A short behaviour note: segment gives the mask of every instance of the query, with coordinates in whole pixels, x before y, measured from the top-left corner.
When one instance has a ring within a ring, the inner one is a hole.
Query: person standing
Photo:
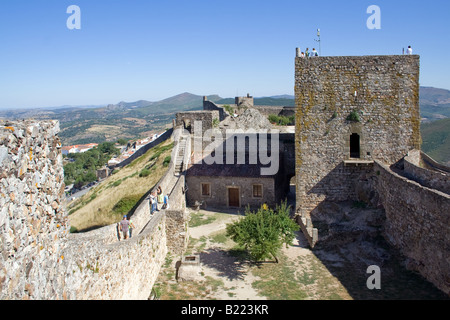
[[[412,55],[413,52],[411,46],[408,46],[407,53],[407,55]]]
[[[149,199],[150,205],[150,213],[152,216],[155,210],[156,203],[156,199],[153,191],[150,195],[150,201]]]
[[[162,190],[159,186],[158,190],[157,199],[157,209],[158,211],[163,208],[162,207],[164,202],[164,193],[163,195]]]
[[[309,48],[306,48],[305,55],[306,58],[310,57]]]
[[[169,209],[169,196],[167,193],[164,197],[164,204],[163,208],[165,209]]]
[[[315,57],[319,56],[319,55],[315,48],[313,48],[312,53],[311,57],[312,56]]]
[[[130,217],[129,224],[129,236],[131,239],[132,235],[132,231],[135,227]]]
[[[120,228],[122,232],[123,238],[126,240],[128,238],[129,226],[129,221],[127,220],[127,216],[125,215],[120,223]]]

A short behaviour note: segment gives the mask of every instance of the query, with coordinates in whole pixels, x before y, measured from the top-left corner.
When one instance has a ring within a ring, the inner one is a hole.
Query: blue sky
[[[450,2],[445,0],[411,1],[350,0],[346,1],[256,0],[164,0],[159,1],[149,0],[1,0],[0,5],[0,108],[44,107],[66,105],[97,105],[142,99],[156,101],[184,92],[202,95],[218,94],[223,97],[232,97],[249,93],[254,96],[267,96],[293,93],[295,48],[317,47],[316,30],[320,27],[322,56],[399,54],[410,44],[416,53],[421,55],[421,85],[450,89],[449,39],[450,31]],[[71,15],[65,12],[70,5],[78,5],[81,11],[81,30],[69,30],[65,23]],[[371,15],[366,12],[369,5],[378,5],[381,11],[381,30],[369,30],[365,23]]]

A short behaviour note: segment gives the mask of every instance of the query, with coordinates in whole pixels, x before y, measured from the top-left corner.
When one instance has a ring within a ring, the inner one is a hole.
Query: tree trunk
[[[271,253],[274,258],[276,263],[277,263],[278,265],[279,261],[275,254]]]

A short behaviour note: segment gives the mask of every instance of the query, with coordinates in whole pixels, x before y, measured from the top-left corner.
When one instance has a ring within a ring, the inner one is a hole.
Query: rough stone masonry
[[[363,56],[361,57],[334,57],[296,58],[295,80],[296,118],[296,152],[297,206],[301,213],[308,215],[323,201],[342,201],[355,198],[354,179],[360,176],[364,169],[346,166],[344,161],[354,158],[360,162],[378,160],[387,164],[392,164],[398,161],[413,149],[420,149],[419,78],[419,56]]]
[[[296,58],[295,80],[296,112],[296,198],[297,214],[304,219],[319,214],[323,205],[330,202],[351,201],[362,201],[384,209],[386,214],[385,238],[403,254],[409,268],[418,271],[438,288],[450,295],[450,238],[450,195],[435,189],[422,177],[431,177],[431,172],[421,167],[421,184],[401,176],[391,170],[391,166],[402,160],[414,149],[420,150],[421,139],[420,133],[419,87],[420,57],[412,55],[394,56],[330,57]],[[417,175],[419,169],[406,161],[408,171]]]
[[[132,239],[117,242],[115,224],[85,233],[69,234],[68,219],[63,206],[64,190],[61,144],[58,137],[59,125],[57,121],[30,121],[6,122],[0,123],[0,250],[0,300],[63,300],[85,300],[100,299],[104,300],[147,299],[164,261],[168,250],[172,245],[167,239],[167,233],[184,231],[185,222],[175,205],[170,213],[158,212]],[[148,201],[144,201],[134,213],[135,221],[148,221],[149,212]],[[184,213],[183,207],[179,210]]]
[[[62,163],[61,144],[57,134],[60,130],[58,121],[38,122],[30,120],[21,122],[1,122],[0,127],[0,246],[1,251],[0,260],[0,299],[26,299],[32,297],[51,297],[55,286],[61,285],[53,273],[62,259],[61,252],[64,246],[64,242],[59,240],[66,238],[68,233],[67,218],[62,205],[64,194],[64,176]],[[54,283],[46,280],[50,278],[55,279]]]

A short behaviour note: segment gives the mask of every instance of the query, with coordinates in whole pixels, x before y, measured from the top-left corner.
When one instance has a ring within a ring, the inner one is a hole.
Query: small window
[[[256,198],[262,198],[263,196],[263,186],[259,184],[255,184],[257,185],[253,185],[253,197]]]
[[[360,158],[360,137],[358,134],[354,133],[350,136],[350,157],[353,158]]]
[[[204,196],[211,196],[211,187],[209,183],[202,183],[201,186],[201,195]]]

